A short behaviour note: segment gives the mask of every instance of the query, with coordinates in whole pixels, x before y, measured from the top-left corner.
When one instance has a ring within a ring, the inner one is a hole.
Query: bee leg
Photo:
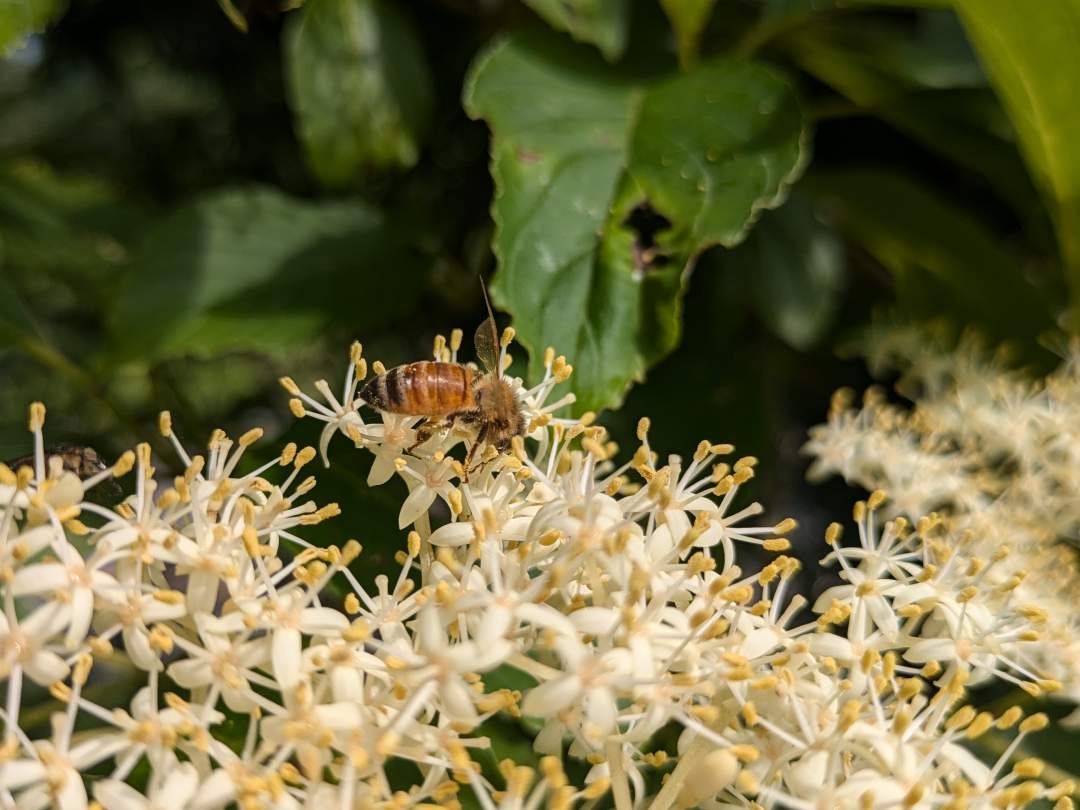
[[[414,443],[403,451],[407,454],[412,454],[415,449],[423,444],[427,441],[436,433],[448,426],[450,424],[441,420],[427,418],[416,431]]]
[[[463,483],[468,483],[473,458],[477,450],[486,440],[488,429],[486,424],[479,432],[477,437],[470,448],[467,454],[463,465],[464,469]],[[484,466],[481,463],[480,467]]]

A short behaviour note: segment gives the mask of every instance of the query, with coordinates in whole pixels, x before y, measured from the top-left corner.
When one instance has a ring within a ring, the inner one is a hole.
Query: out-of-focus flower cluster
[[[341,395],[319,381],[315,398],[285,378],[294,414],[324,421],[323,456],[337,434],[374,456],[369,485],[402,479],[400,570],[366,589],[354,574],[362,550],[356,541],[315,549],[303,539],[304,528],[339,511],[306,499],[315,482],[304,471],[318,451],[289,445],[271,462],[251,470],[242,457],[260,433],[211,437],[206,455],[189,456],[163,414],[160,431],[173,444],[184,471],[170,481],[156,475],[147,445],[83,481],[44,451],[42,406],[31,408],[35,463],[19,470],[0,468],[0,677],[3,687],[0,807],[128,808],[457,808],[467,799],[487,810],[588,807],[607,800],[619,810],[683,808],[1017,808],[1042,798],[1070,808],[1071,783],[1047,785],[1041,761],[1013,756],[1048,720],[1013,707],[995,715],[964,705],[966,685],[988,677],[1006,678],[1034,690],[1053,688],[1040,655],[1047,616],[1019,598],[1020,576],[1000,576],[1011,556],[938,518],[884,521],[887,499],[878,491],[855,507],[853,542],[844,545],[839,524],[828,529],[828,558],[845,580],[811,607],[791,587],[800,562],[786,554],[794,520],[762,521],[763,506],[744,500],[757,460],[704,440],[690,458],[657,455],[642,419],[636,453],[621,465],[602,427],[555,415],[566,400],[548,402],[571,368],[549,351],[544,379],[531,389],[514,382],[529,429],[504,455],[488,449],[468,472],[459,459],[473,435],[454,425],[416,445],[420,418],[371,414],[356,395],[368,365],[355,345]],[[489,746],[485,722],[495,716],[535,727],[536,768],[504,760],[497,773],[481,768],[476,753]],[[136,672],[142,685],[127,707],[118,705],[98,673],[119,665]],[[86,492],[109,478],[134,473],[134,493],[110,508],[88,501]],[[47,731],[22,722],[26,696],[47,688],[57,707]],[[996,762],[984,764],[967,747],[989,733],[1009,740]],[[774,555],[760,570],[743,571],[736,557],[749,544]],[[435,359],[455,361],[460,335],[436,342]],[[671,726],[679,730],[677,746],[657,743]],[[332,578],[343,584],[344,598],[325,597]]]
[[[890,516],[929,517],[963,540],[970,553],[984,560],[1008,554],[982,576],[982,589],[1011,589],[1009,604],[1038,619],[1037,640],[1028,649],[1025,669],[1041,671],[1062,685],[1057,695],[1080,704],[1080,582],[1076,554],[1080,541],[1080,441],[1080,345],[1066,347],[1061,365],[1041,379],[1010,365],[1006,351],[991,353],[975,335],[967,334],[957,342],[944,329],[894,326],[871,333],[863,346],[874,374],[901,373],[896,389],[913,403],[909,406],[890,403],[881,388],[868,389],[860,406],[846,389],[835,394],[827,422],[812,429],[806,451],[816,457],[810,475],[821,478],[835,474],[869,490],[884,488],[891,496],[885,512]],[[990,616],[1000,621],[1002,611],[993,606]],[[1017,667],[1009,667],[1013,675],[1026,678]],[[968,622],[979,622],[969,610]]]

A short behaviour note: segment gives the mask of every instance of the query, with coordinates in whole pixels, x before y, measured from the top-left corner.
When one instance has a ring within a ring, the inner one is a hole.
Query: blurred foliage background
[[[1069,331],[1080,282],[1080,108],[1072,98],[1080,72],[1080,0],[333,0],[155,0],[0,0],[0,459],[26,454],[25,406],[34,399],[48,402],[50,439],[91,445],[108,458],[156,432],[156,413],[169,408],[180,436],[198,446],[213,428],[267,427],[266,456],[285,440],[315,443],[315,429],[290,417],[276,378],[339,380],[352,338],[387,366],[428,356],[434,335],[462,325],[468,334],[484,315],[477,279],[488,278],[496,305],[519,329],[518,374],[533,374],[547,344],[570,358],[580,409],[595,409],[625,447],[640,415],[653,417],[653,446],[686,454],[702,436],[762,458],[756,494],[776,516],[797,515],[810,548],[826,521],[850,509],[843,485],[807,486],[799,449],[835,387],[868,383],[862,363],[836,354],[877,316],[973,325],[1039,366],[1053,361],[1038,338]],[[344,516],[315,528],[329,539],[360,537],[374,573],[401,543],[395,520],[402,493],[364,487],[363,463],[341,452],[316,492],[345,506]]]

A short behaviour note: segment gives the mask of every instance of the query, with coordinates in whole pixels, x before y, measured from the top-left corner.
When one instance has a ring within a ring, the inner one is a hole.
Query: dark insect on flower
[[[82,480],[90,478],[108,469],[109,465],[105,463],[95,449],[86,445],[66,444],[50,445],[44,449],[44,460],[47,471],[54,457],[60,459],[63,470],[73,473]],[[34,453],[2,462],[15,472],[23,466],[33,468],[35,463]],[[102,494],[113,497],[119,494],[121,490],[117,482],[109,477],[99,485],[105,490]]]

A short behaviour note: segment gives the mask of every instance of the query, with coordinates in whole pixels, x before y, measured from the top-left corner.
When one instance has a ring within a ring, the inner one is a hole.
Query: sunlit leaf
[[[28,35],[41,32],[49,24],[57,19],[63,12],[67,5],[66,0],[0,0],[0,56],[21,44]]]
[[[465,102],[470,115],[487,119],[494,133],[492,171],[497,185],[493,213],[498,229],[494,246],[500,269],[493,289],[497,301],[513,314],[520,339],[529,350],[535,375],[546,344],[573,358],[576,370],[572,382],[581,409],[617,405],[629,384],[678,343],[678,298],[693,257],[710,244],[736,244],[761,208],[776,205],[802,166],[803,121],[789,85],[768,68],[755,63],[733,60],[709,61],[687,75],[650,82],[632,81],[584,51],[546,37],[516,37],[501,41],[478,60],[466,85]]]
[[[384,321],[402,313],[418,292],[422,276],[416,263],[386,225],[382,213],[363,202],[310,202],[298,200],[268,188],[218,191],[183,207],[151,229],[139,247],[110,317],[114,347],[121,354],[156,355],[187,352],[217,351],[229,346],[250,347],[262,333],[268,345],[280,347],[283,341],[305,341],[334,318],[361,325]]]
[[[661,5],[671,24],[675,34],[680,63],[684,67],[690,67],[697,58],[700,38],[716,0],[661,0]]]
[[[618,59],[625,48],[629,31],[629,21],[631,9],[631,0],[524,0],[528,5],[550,25],[557,29],[568,32],[575,40],[595,45],[608,60]]]
[[[291,18],[285,34],[286,70],[290,101],[309,164],[320,181],[333,188],[352,184],[371,166],[413,166],[417,161],[432,114],[433,92],[423,50],[401,6],[389,0],[310,0]]]
[[[1076,78],[1080,73],[1080,48],[1076,47],[1080,30],[1080,0],[1040,0],[1034,3],[1023,0],[953,0],[957,10],[1015,126],[1028,163],[1041,189],[1049,200],[1068,277],[1073,289],[1074,310],[1080,303],[1080,106],[1076,102]]]

